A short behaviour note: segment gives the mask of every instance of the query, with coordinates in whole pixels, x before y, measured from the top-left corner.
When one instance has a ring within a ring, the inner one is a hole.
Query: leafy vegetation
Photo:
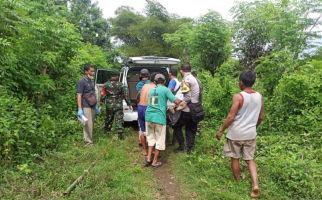
[[[265,120],[258,130],[257,159],[262,197],[266,199],[322,199],[322,157],[321,115],[322,109],[322,64],[321,47],[314,47],[312,40],[321,39],[320,31],[322,3],[318,0],[297,1],[291,0],[238,2],[232,10],[233,22],[226,22],[217,12],[211,11],[197,19],[182,18],[168,12],[158,1],[148,0],[144,13],[140,13],[131,8],[124,6],[116,10],[114,19],[104,19],[98,5],[89,0],[53,1],[2,0],[0,4],[0,64],[2,68],[0,75],[0,165],[0,199],[50,199],[61,198],[61,191],[97,158],[102,160],[93,170],[93,174],[76,190],[75,199],[87,198],[90,193],[93,199],[154,199],[156,191],[151,188],[157,184],[150,180],[152,172],[140,169],[138,162],[133,162],[135,143],[135,137],[131,136],[124,143],[116,141],[111,136],[104,139],[99,130],[95,136],[98,144],[92,149],[84,149],[80,144],[80,126],[75,119],[75,84],[82,74],[81,68],[84,63],[91,63],[99,67],[118,67],[114,61],[116,56],[153,55],[178,57],[198,70],[198,75],[204,86],[204,102],[207,118],[202,125],[202,135],[198,138],[196,151],[192,155],[170,154],[173,169],[188,194],[197,193],[196,199],[248,199],[249,189],[248,173],[244,172],[240,183],[233,182],[228,159],[222,156],[222,142],[215,141],[214,133],[228,112],[233,94],[239,91],[238,84],[239,73],[245,69],[255,70],[258,78],[255,87],[265,98]],[[108,148],[108,152],[103,158],[101,153]],[[114,43],[110,44],[111,36],[115,37]]]
[[[10,1],[6,0],[0,2],[0,9],[5,11],[1,14],[1,32],[0,61],[2,68],[0,81],[1,87],[0,100],[3,113],[0,117],[1,126],[0,131],[0,157],[3,162],[24,162],[32,158],[34,154],[41,154],[50,149],[56,149],[64,136],[74,133],[76,123],[74,119],[75,105],[75,83],[82,73],[81,66],[85,63],[90,62],[98,66],[106,67],[110,65],[109,57],[100,47],[90,43],[83,43],[81,35],[76,28],[75,24],[71,23],[66,17],[72,14],[67,11],[67,5],[59,2],[47,1]]]
[[[95,146],[88,148],[79,143],[79,137],[68,137],[68,141],[63,150],[51,153],[45,156],[37,157],[36,162],[25,163],[17,166],[16,170],[0,167],[1,172],[0,177],[0,199],[64,199],[63,193],[71,183],[79,177],[94,162],[95,164],[89,170],[83,180],[70,195],[68,199],[154,199],[153,196],[157,192],[158,188],[152,177],[152,171],[141,168],[140,165],[142,161],[140,155],[139,149],[134,147],[136,143],[136,137],[131,136],[126,138],[126,140],[121,142],[113,135],[107,136],[101,131],[97,131],[94,136]],[[98,123],[98,127],[103,127],[102,123]],[[78,126],[77,131],[80,131],[80,127]],[[99,122],[103,122],[101,117]]]

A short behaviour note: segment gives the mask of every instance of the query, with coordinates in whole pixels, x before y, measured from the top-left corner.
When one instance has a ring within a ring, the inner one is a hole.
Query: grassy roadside
[[[304,143],[300,136],[288,135],[268,134],[259,136],[257,142],[257,162],[260,186],[261,188],[261,199],[283,200],[290,199],[322,199],[322,165],[321,158],[322,146],[313,146],[310,142]],[[222,151],[224,141],[217,142],[214,138],[214,130],[203,128],[201,137],[197,137],[196,151],[189,156],[184,153],[176,154],[169,154],[172,161],[172,170],[182,186],[185,199],[204,199],[243,200],[252,199],[249,197],[251,185],[250,178],[246,164],[243,161],[241,165],[242,175],[242,180],[239,182],[234,181],[230,168],[230,159],[223,156]]]
[[[1,169],[0,190],[0,199],[63,199],[62,193],[66,190],[66,188],[90,166],[93,161],[98,160],[94,166],[89,172],[85,178],[76,188],[67,199],[154,199],[153,196],[157,191],[153,189],[156,183],[152,181],[152,171],[141,168],[142,158],[136,144],[137,144],[136,137],[132,134],[127,136],[124,141],[119,141],[116,136],[112,135],[107,136],[97,131],[94,139],[95,145],[91,147],[84,147],[81,141],[81,134],[77,139],[73,139],[68,143],[68,148],[60,152],[54,152],[35,163],[27,164],[19,166],[18,169]],[[130,129],[126,132],[133,132]]]

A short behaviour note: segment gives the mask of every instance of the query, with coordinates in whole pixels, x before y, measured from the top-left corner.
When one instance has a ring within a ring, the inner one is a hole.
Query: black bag
[[[167,117],[168,121],[167,121],[169,126],[172,127],[174,127],[177,123],[179,120],[181,115],[181,111],[175,111],[175,113],[170,113],[172,112],[167,111]]]
[[[96,97],[95,94],[91,93],[85,93],[83,96],[83,97],[90,107],[94,107],[97,103]]]
[[[198,123],[199,122],[203,120],[205,116],[205,114],[202,104],[200,102],[196,103],[192,103],[191,100],[188,104],[188,106],[190,109],[191,114],[192,118],[193,121]]]

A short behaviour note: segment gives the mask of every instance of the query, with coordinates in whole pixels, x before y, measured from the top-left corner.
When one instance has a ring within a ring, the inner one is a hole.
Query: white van
[[[143,56],[139,57],[131,57],[124,63],[122,68],[120,72],[120,82],[127,86],[129,90],[129,96],[133,109],[131,111],[124,100],[123,103],[124,121],[127,122],[137,121],[138,117],[137,110],[137,101],[136,97],[137,97],[136,85],[139,81],[140,74],[140,70],[144,68],[149,70],[150,74],[155,72],[159,72],[163,74],[167,77],[170,69],[180,63],[179,59],[165,57],[147,56]],[[109,70],[103,69],[97,69],[96,73],[95,84],[98,88],[102,87],[106,81],[108,81],[110,77]]]

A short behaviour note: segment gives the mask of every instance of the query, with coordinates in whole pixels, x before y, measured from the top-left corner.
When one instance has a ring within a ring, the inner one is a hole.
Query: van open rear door
[[[105,94],[105,90],[103,90],[104,86],[105,83],[110,80],[112,73],[113,70],[109,69],[98,69],[96,70],[95,79],[95,87],[97,99],[101,100],[101,96],[102,97],[107,94]]]

